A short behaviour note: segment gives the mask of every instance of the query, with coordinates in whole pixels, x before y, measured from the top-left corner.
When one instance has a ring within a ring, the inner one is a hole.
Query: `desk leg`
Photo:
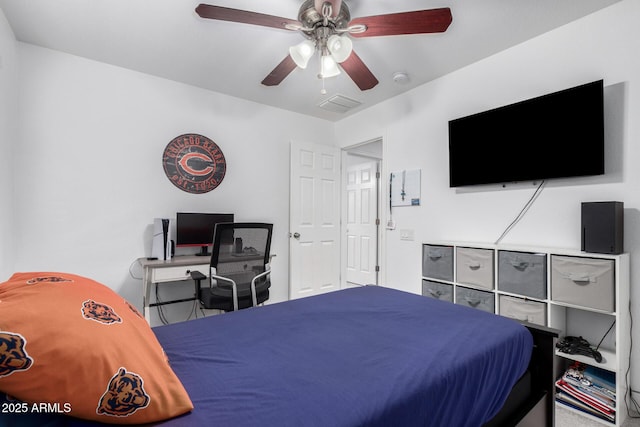
[[[149,267],[145,267],[143,277],[143,312],[145,320],[150,324],[150,306],[149,308],[150,300],[150,292],[152,284],[151,281],[151,272]]]

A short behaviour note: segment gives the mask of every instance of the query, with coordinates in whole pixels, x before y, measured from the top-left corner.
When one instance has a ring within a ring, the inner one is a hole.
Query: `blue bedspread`
[[[532,338],[528,331],[515,321],[476,310],[382,287],[366,286],[188,322],[159,327],[155,331],[170,359],[172,366],[183,382],[195,405],[193,413],[160,425],[167,426],[386,426],[479,426],[498,412],[513,385],[526,369],[532,349]]]
[[[175,372],[182,381],[196,408],[191,413],[159,424],[163,427],[317,426],[321,427],[360,426],[480,426],[498,412],[512,387],[527,367],[532,349],[532,337],[526,328],[512,320],[477,310],[382,287],[367,286],[154,328]],[[70,418],[48,418],[45,426],[74,426],[97,425]]]

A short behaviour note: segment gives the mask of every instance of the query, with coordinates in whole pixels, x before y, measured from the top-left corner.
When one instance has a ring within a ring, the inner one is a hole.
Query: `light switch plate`
[[[414,240],[414,230],[410,229],[404,229],[400,230],[400,238],[401,240],[412,241]]]

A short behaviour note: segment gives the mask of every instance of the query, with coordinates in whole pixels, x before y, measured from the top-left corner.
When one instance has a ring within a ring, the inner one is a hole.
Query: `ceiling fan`
[[[319,78],[323,79],[339,74],[338,63],[362,91],[375,87],[378,83],[377,79],[352,48],[352,42],[349,37],[370,37],[445,32],[452,21],[450,8],[441,8],[370,16],[352,19],[347,4],[341,0],[305,0],[300,8],[297,21],[276,16],[225,7],[203,4],[198,5],[195,12],[203,18],[250,24],[300,32],[306,37],[305,41],[289,49],[289,53],[264,79],[261,83],[267,86],[275,86],[281,83],[296,67],[305,68],[311,56],[319,51],[321,57]]]

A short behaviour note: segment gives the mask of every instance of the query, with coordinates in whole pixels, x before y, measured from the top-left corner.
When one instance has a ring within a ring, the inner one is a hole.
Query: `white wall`
[[[448,240],[492,243],[497,239],[534,192],[534,188],[520,186],[513,188],[487,187],[474,191],[457,191],[448,187],[448,120],[602,78],[605,85],[607,156],[605,177],[586,178],[551,181],[524,218],[502,242],[506,243],[580,249],[580,202],[585,201],[618,200],[625,202],[625,251],[631,253],[632,278],[631,290],[634,318],[640,319],[640,294],[633,283],[640,275],[640,170],[636,163],[640,156],[640,53],[640,1],[626,0],[601,11],[472,65],[337,123],[336,136],[343,146],[384,136],[384,159],[386,171],[418,168],[422,169],[422,194],[420,207],[395,208],[393,215],[398,227],[393,231],[387,231],[386,281],[389,286],[420,293],[421,242]],[[408,242],[399,240],[398,229],[415,229],[416,241]],[[640,384],[640,367],[635,366],[632,377],[634,385]],[[640,328],[634,330],[635,341],[640,343]],[[640,350],[636,347],[633,360],[640,360]]]
[[[2,11],[0,9],[0,154],[0,278],[8,277],[14,270],[14,248],[13,217],[14,207],[12,202],[13,196],[13,184],[14,174],[12,153],[18,139],[16,126],[17,110],[17,79],[15,71],[16,56],[15,52],[16,41],[13,33]]]
[[[291,140],[305,140],[309,134],[321,141],[333,142],[333,127],[331,123],[272,108],[31,45],[18,43],[18,61],[20,68],[20,106],[19,127],[22,139],[15,149],[14,163],[22,166],[16,181],[15,210],[20,213],[14,226],[17,238],[15,246],[16,270],[41,271],[66,271],[88,276],[106,284],[141,308],[141,281],[130,276],[142,277],[136,258],[150,255],[151,225],[154,217],[174,217],[177,211],[234,212],[238,221],[251,220],[274,222],[273,253],[277,254],[273,266],[271,302],[288,299],[289,144]],[[165,178],[161,154],[169,141],[178,135],[191,132],[208,136],[221,147],[227,162],[227,173],[221,185],[210,193],[195,195],[180,191]],[[167,307],[176,313],[170,320],[186,319],[187,307]],[[176,294],[182,289],[181,297],[189,296],[192,287],[177,286]],[[164,288],[171,293],[172,284]]]

